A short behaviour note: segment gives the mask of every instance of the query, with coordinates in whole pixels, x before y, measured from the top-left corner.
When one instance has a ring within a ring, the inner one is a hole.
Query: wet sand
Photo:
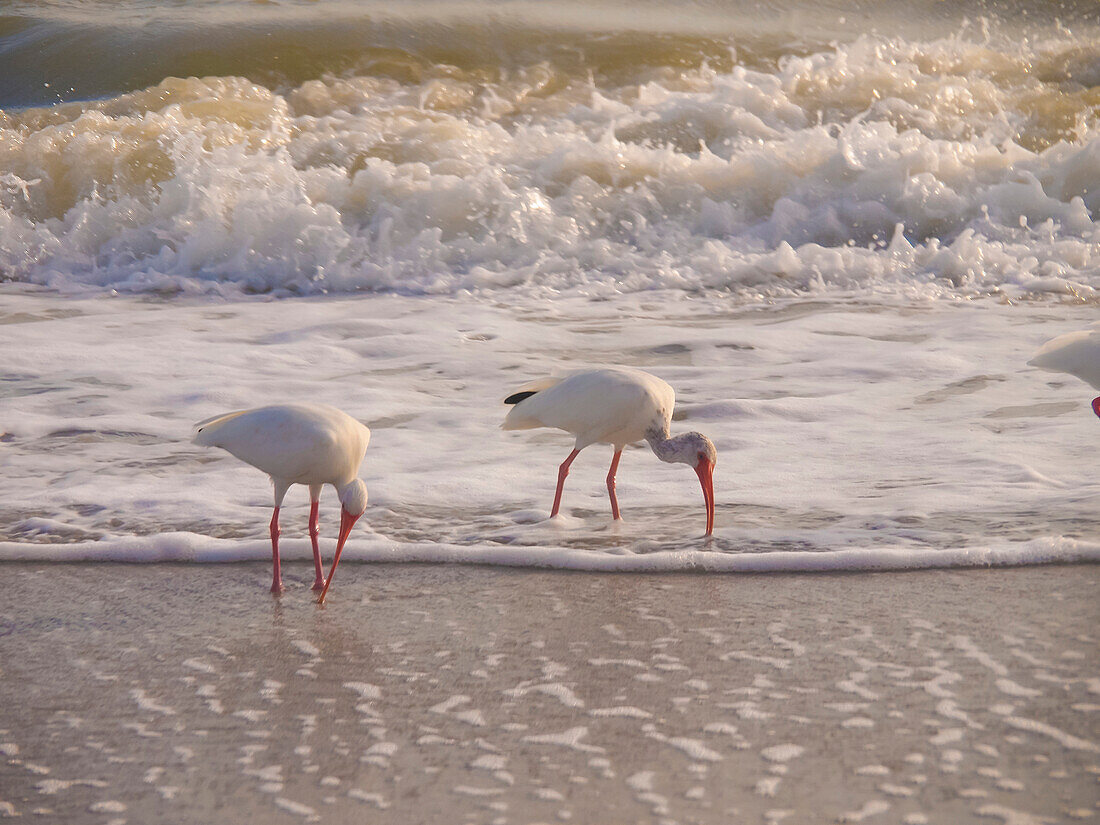
[[[287,593],[278,601],[268,596],[266,565],[49,565],[0,565],[0,816],[69,823],[242,822],[471,823],[1070,822],[1100,816],[1099,568],[1088,566],[833,575],[618,575],[450,566],[343,565],[325,609],[312,604],[308,565],[286,565]]]

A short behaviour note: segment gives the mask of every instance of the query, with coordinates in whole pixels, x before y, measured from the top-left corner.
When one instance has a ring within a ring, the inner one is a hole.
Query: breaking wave
[[[325,32],[342,30],[338,21],[297,34],[298,62],[280,70],[239,25],[240,49],[199,60],[193,41],[206,30],[186,27],[187,41],[163,59],[183,76],[191,65],[209,75],[171,77],[102,98],[0,109],[0,279],[69,291],[100,290],[170,294],[309,294],[378,291],[449,294],[464,290],[528,287],[600,292],[657,288],[723,291],[748,298],[853,291],[948,299],[990,294],[1014,298],[1054,293],[1094,301],[1100,286],[1100,48],[1095,26],[1060,27],[1023,40],[976,24],[924,41],[869,32],[831,44],[757,25],[752,34],[653,33],[668,21],[605,34],[590,19],[580,31],[516,26],[497,13],[476,24],[438,18],[429,26],[371,18],[349,21],[347,50],[337,37],[325,63],[314,60]],[[55,29],[7,17],[2,40],[8,57]],[[142,36],[120,24],[92,40]],[[146,70],[122,66],[131,82]],[[112,75],[103,88],[127,87]]]

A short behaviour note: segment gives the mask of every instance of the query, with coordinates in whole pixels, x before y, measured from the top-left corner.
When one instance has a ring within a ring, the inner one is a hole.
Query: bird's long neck
[[[662,422],[661,424],[652,426],[646,433],[646,440],[654,453],[661,461],[673,463],[677,461],[680,453],[678,439],[670,436],[669,426],[667,422]]]

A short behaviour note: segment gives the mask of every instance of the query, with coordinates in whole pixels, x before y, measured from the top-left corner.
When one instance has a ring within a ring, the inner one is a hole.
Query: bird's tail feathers
[[[504,399],[504,403],[511,405],[517,404],[526,398],[539,392],[554,386],[562,381],[562,376],[552,376],[533,380],[523,385]]]
[[[506,430],[530,429],[545,426],[536,418],[531,417],[522,402],[544,390],[551,388],[563,380],[563,376],[552,376],[533,380],[523,385],[504,399],[504,403],[512,406],[500,428]]]

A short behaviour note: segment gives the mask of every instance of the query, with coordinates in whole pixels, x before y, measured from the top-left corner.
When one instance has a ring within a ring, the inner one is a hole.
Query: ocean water
[[[0,457],[0,558],[170,560],[264,559],[270,492],[261,473],[189,443],[191,423],[221,411],[298,398],[336,404],[375,432],[364,469],[372,503],[344,558],[533,564],[591,569],[882,569],[1100,559],[1099,480],[1091,456],[1099,432],[1084,382],[1025,366],[1043,341],[1100,320],[1100,8],[1094,3],[778,3],[348,2],[13,0],[0,9]],[[716,537],[702,540],[702,500],[693,474],[631,449],[618,474],[625,524],[611,524],[602,480],[610,457],[594,446],[573,465],[561,520],[546,521],[557,468],[572,444],[561,432],[500,433],[501,398],[531,377],[595,362],[640,365],[673,383],[680,399],[674,428],[699,428],[718,444]],[[306,559],[304,491],[283,516],[285,556]],[[335,533],[334,496],[324,498],[322,535]]]

